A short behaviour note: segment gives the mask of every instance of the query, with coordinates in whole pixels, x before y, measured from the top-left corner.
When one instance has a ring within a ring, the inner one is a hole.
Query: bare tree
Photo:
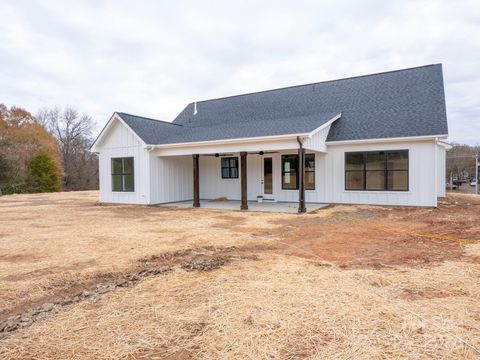
[[[98,188],[98,160],[96,154],[91,154],[88,150],[93,141],[92,132],[94,125],[93,119],[87,115],[80,116],[77,110],[73,108],[67,108],[62,112],[59,108],[55,107],[50,109],[45,108],[40,110],[36,117],[38,121],[46,126],[58,142],[64,170],[64,177],[63,186],[65,190],[81,190],[94,189]]]
[[[446,156],[447,176],[451,174],[453,178],[462,180],[472,178],[475,174],[475,154],[480,153],[480,146],[471,146],[463,144],[453,144],[452,149],[448,151]]]

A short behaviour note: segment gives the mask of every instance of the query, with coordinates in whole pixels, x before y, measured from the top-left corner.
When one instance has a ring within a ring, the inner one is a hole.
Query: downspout
[[[300,137],[301,136],[297,136],[297,141],[299,145],[298,157],[299,173],[299,204],[298,213],[304,213],[306,212],[305,201],[305,181],[304,177],[305,159],[304,161],[305,155],[304,157],[305,152],[302,141]]]

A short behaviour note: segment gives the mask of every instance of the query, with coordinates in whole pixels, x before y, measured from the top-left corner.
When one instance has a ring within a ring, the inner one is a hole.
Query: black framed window
[[[221,158],[221,170],[222,178],[225,179],[234,178],[238,178],[238,157],[223,157],[225,158]]]
[[[348,190],[389,191],[408,191],[409,154],[407,149],[388,151],[350,152],[345,153],[345,189]]]
[[[282,155],[282,189],[287,190],[299,190],[299,177],[298,158],[298,154],[294,155]],[[315,154],[305,154],[305,190],[315,190]]]
[[[112,191],[121,192],[134,192],[134,157],[126,157],[124,158],[112,158],[111,161],[112,188]]]

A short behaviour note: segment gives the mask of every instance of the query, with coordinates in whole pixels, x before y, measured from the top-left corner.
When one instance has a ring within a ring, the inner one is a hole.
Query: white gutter
[[[448,137],[448,134],[441,134],[439,135],[417,136],[407,137],[389,138],[367,139],[354,140],[336,141],[327,141],[326,144],[330,146],[350,144],[365,143],[377,143],[400,142],[416,141],[429,140],[436,140],[440,138],[444,139]]]
[[[437,140],[436,144],[445,148],[446,151],[450,150],[454,147],[453,146],[445,142],[439,141],[441,140]]]

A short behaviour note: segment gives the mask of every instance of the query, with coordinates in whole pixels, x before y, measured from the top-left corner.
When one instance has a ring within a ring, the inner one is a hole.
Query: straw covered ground
[[[480,358],[480,200],[473,195],[451,195],[435,209],[396,208],[365,206],[333,206],[303,215],[110,205],[98,205],[96,192],[3,196],[0,200],[0,359],[304,359],[375,359],[394,358],[429,359]]]

